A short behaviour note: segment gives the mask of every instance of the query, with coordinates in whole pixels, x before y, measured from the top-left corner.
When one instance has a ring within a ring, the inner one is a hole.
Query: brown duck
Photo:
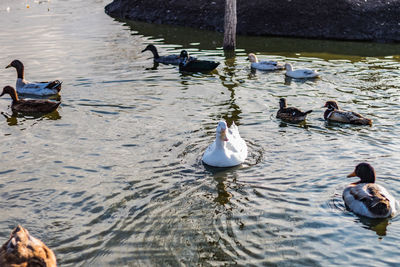
[[[43,242],[30,235],[28,231],[21,226],[17,226],[12,232],[10,237],[7,242],[3,244],[0,248],[0,266],[5,267],[20,267],[37,266],[56,267],[57,265],[55,256],[52,250],[47,247]]]
[[[8,94],[11,96],[12,100],[11,108],[13,112],[37,113],[49,113],[57,109],[61,102],[57,101],[52,101],[41,99],[34,100],[32,99],[27,100],[25,99],[19,99],[16,91],[13,87],[9,86],[5,86],[2,93],[0,97],[4,95],[4,94]]]
[[[294,107],[287,107],[287,103],[285,98],[281,98],[279,104],[280,104],[280,108],[277,113],[276,117],[285,121],[296,123],[303,121],[304,121],[307,115],[308,114],[312,112],[312,110],[307,111],[303,112],[298,109]]]
[[[336,122],[353,124],[362,125],[372,125],[372,120],[364,117],[356,112],[340,110],[336,101],[332,100],[326,102],[324,107],[327,107],[327,109],[324,113],[324,119],[330,121]]]

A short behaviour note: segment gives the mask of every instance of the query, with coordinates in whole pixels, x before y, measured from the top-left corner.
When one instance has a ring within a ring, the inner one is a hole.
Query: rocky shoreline
[[[244,35],[258,35],[295,37],[344,40],[354,40],[384,42],[400,42],[400,0],[259,0],[237,0],[237,9],[238,15],[237,33]],[[223,32],[224,9],[225,0],[213,0],[209,1],[203,0],[192,1],[170,0],[115,0],[105,7],[105,12],[109,15],[117,18],[142,21],[151,23],[179,25]]]

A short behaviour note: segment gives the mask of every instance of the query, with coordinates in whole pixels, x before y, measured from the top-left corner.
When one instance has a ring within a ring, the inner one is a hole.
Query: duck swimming
[[[179,71],[190,72],[208,72],[213,70],[220,64],[219,62],[202,60],[196,60],[198,59],[193,60],[189,60],[189,55],[187,51],[186,50],[182,50],[180,54],[180,58]]]
[[[276,117],[285,121],[296,123],[303,121],[304,121],[307,115],[313,111],[309,110],[305,112],[303,112],[298,109],[294,107],[287,107],[287,103],[285,98],[281,98],[279,104],[280,104],[280,108],[277,113]]]
[[[11,96],[12,100],[11,108],[13,112],[37,113],[49,113],[57,109],[61,102],[52,101],[48,100],[40,99],[28,99],[30,100],[24,99],[19,99],[16,91],[13,87],[9,86],[5,86],[2,93],[0,97],[4,95],[4,94],[8,94]]]
[[[376,184],[375,181],[376,177],[374,169],[369,163],[359,163],[353,172],[346,177],[359,177],[360,181],[351,184],[344,189],[343,194],[343,198],[347,208],[359,215],[371,218],[385,218],[391,216],[396,213],[396,200],[384,187]]]
[[[340,110],[336,101],[332,100],[330,100],[325,103],[324,107],[327,107],[327,109],[324,113],[324,119],[330,121],[336,122],[353,124],[360,125],[372,125],[372,120],[364,117],[356,112]]]
[[[285,64],[286,71],[285,75],[292,78],[302,79],[311,78],[315,78],[319,77],[320,74],[317,71],[309,69],[301,69],[293,70],[293,68],[292,64],[288,63]]]
[[[150,44],[146,46],[146,47],[143,51],[142,49],[142,53],[146,51],[151,51],[153,54],[155,63],[156,62],[166,64],[179,65],[179,64],[181,61],[179,55],[176,54],[164,56],[159,56],[157,49],[154,45]],[[189,57],[189,60],[194,60],[197,58],[193,57]]]
[[[5,267],[45,267],[56,267],[57,265],[55,256],[52,250],[47,247],[43,242],[30,235],[28,231],[19,225],[13,230],[9,239],[4,243],[0,249],[0,266]]]
[[[62,82],[58,80],[47,82],[29,82],[24,79],[24,66],[22,62],[18,60],[13,60],[10,64],[6,66],[6,68],[13,67],[17,70],[17,75],[16,88],[18,93],[21,94],[39,95],[41,96],[58,94],[61,89]]]
[[[219,121],[216,131],[216,138],[214,142],[210,145],[208,147],[203,155],[202,160],[205,164],[215,167],[231,167],[239,165],[244,162],[247,156],[247,146],[244,140],[240,136],[237,126],[233,123],[229,129],[225,121]]]
[[[285,68],[283,64],[281,64],[276,61],[258,61],[258,59],[256,55],[252,53],[251,53],[249,54],[248,55],[248,59],[251,63],[251,68],[261,70],[281,70]]]

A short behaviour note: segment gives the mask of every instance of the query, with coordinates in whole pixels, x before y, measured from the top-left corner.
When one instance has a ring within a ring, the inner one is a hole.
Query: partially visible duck
[[[292,64],[288,63],[285,64],[286,71],[285,75],[292,78],[304,79],[307,78],[314,78],[319,77],[320,74],[317,71],[309,69],[301,69],[293,70],[293,68]]]
[[[355,170],[347,177],[359,177],[360,181],[351,184],[344,189],[343,194],[343,198],[347,208],[359,215],[371,218],[385,218],[394,215],[396,212],[396,200],[384,187],[375,183],[376,175],[373,167],[367,163],[361,163],[356,166]]]
[[[58,94],[61,89],[62,82],[58,80],[51,81],[47,82],[29,82],[24,79],[24,66],[22,62],[18,60],[13,60],[10,64],[6,66],[6,68],[13,67],[17,70],[17,75],[16,88],[18,93],[21,94],[39,95],[41,96]]]
[[[327,109],[324,113],[324,119],[330,121],[336,122],[353,124],[362,125],[372,125],[372,120],[364,117],[356,112],[340,110],[336,101],[332,100],[325,102],[324,108],[325,107],[327,107]]]
[[[312,112],[312,110],[309,110],[305,112],[303,112],[298,109],[294,107],[287,107],[287,103],[285,98],[281,98],[279,104],[280,104],[280,108],[277,113],[277,118],[281,119],[285,121],[296,123],[303,121],[304,121],[307,115],[308,114]]]
[[[142,53],[146,51],[151,51],[153,54],[155,63],[156,62],[166,64],[179,65],[180,61],[180,59],[179,55],[176,54],[164,56],[159,56],[157,49],[154,45],[150,44],[146,46],[146,47],[143,51],[142,49]],[[194,60],[197,58],[193,57],[189,57],[189,60]]]
[[[213,70],[220,64],[219,62],[202,60],[196,60],[198,59],[193,60],[189,60],[189,55],[187,51],[186,50],[182,50],[180,54],[180,60],[179,69],[180,71],[189,72],[208,72]]]
[[[216,138],[214,142],[208,147],[203,155],[202,160],[205,164],[215,167],[231,167],[239,165],[244,162],[247,156],[247,146],[244,140],[240,136],[237,126],[233,123],[229,129],[225,121],[219,121],[216,131]]]
[[[0,97],[4,95],[4,94],[8,94],[11,96],[12,100],[11,108],[13,112],[38,113],[49,113],[57,109],[61,102],[57,101],[53,101],[41,99],[19,99],[16,91],[13,87],[9,86],[5,86],[2,93]]]
[[[257,69],[260,70],[281,70],[285,68],[283,64],[279,63],[276,61],[258,61],[258,59],[256,55],[252,53],[248,54],[248,59],[251,63],[251,68]]]
[[[30,235],[28,231],[19,225],[13,230],[9,239],[4,243],[0,249],[0,266],[5,267],[57,267],[56,259],[55,255],[52,250],[47,247],[43,242]]]

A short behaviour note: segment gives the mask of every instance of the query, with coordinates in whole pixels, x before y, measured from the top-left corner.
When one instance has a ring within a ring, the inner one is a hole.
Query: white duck
[[[17,60],[13,60],[10,64],[6,66],[6,68],[13,67],[17,70],[17,74],[16,89],[18,94],[23,94],[38,95],[42,96],[47,95],[52,95],[57,94],[61,90],[61,86],[62,82],[58,80],[47,82],[29,82],[24,79],[24,66],[21,61]]]
[[[231,167],[239,165],[244,162],[247,156],[247,146],[244,140],[240,136],[237,126],[233,123],[229,129],[225,121],[219,121],[216,131],[216,138],[214,142],[207,148],[202,158],[202,160],[205,164],[216,167]]]
[[[256,55],[252,53],[248,54],[248,59],[251,63],[251,68],[257,69],[260,70],[281,70],[285,68],[283,64],[279,63],[276,61],[258,61],[258,59]]]
[[[305,78],[314,78],[319,77],[320,74],[317,71],[309,69],[301,69],[293,70],[293,68],[292,64],[288,63],[285,64],[286,71],[285,75],[292,78],[304,79]]]
[[[367,163],[359,163],[356,167],[353,173],[349,174],[348,177],[352,177],[359,176],[360,181],[351,184],[344,189],[343,194],[343,198],[346,205],[350,210],[359,215],[371,218],[385,218],[394,215],[396,212],[396,204],[397,202],[393,196],[382,186],[375,184],[375,180],[376,176],[373,167]]]

